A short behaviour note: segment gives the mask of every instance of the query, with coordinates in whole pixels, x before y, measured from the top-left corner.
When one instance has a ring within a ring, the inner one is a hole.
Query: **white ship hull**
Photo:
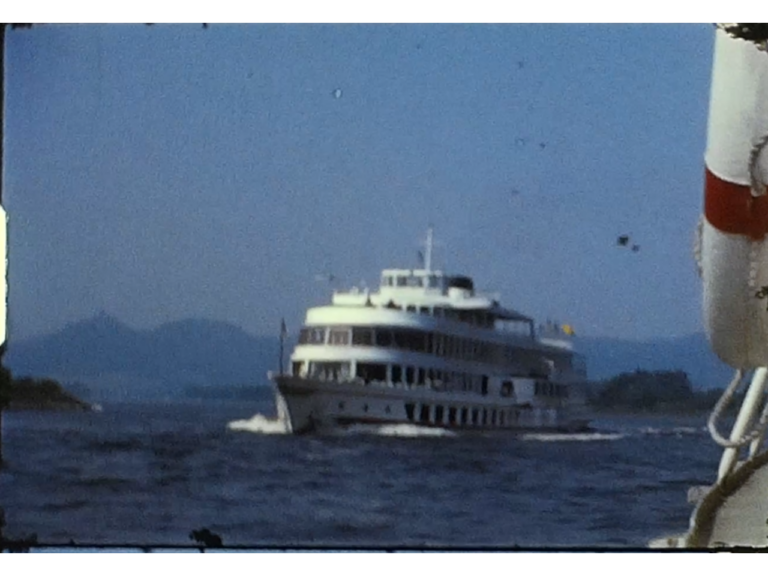
[[[284,420],[294,434],[327,431],[353,424],[405,424],[471,431],[578,431],[587,429],[587,420],[574,406],[558,405],[538,405],[529,402],[520,403],[510,399],[501,400],[435,390],[422,386],[390,386],[385,383],[364,384],[352,381],[339,382],[283,375],[273,377],[277,388],[276,399],[279,417]]]

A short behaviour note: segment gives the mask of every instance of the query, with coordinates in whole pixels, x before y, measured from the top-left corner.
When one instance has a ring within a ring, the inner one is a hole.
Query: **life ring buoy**
[[[732,37],[719,28],[716,32],[707,137],[704,210],[704,218],[699,230],[698,247],[703,288],[703,306],[704,324],[710,344],[718,357],[731,366],[746,369],[768,365],[768,213],[768,196],[764,193],[768,180],[768,120],[768,56],[752,42]]]

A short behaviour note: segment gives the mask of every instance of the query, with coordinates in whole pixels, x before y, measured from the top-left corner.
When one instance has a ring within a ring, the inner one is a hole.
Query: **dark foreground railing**
[[[180,545],[137,543],[106,544],[76,543],[49,544],[37,543],[30,546],[11,548],[1,548],[0,552],[59,553],[280,553],[320,552],[335,553],[339,552],[382,553],[466,553],[470,552],[487,553],[533,552],[537,553],[612,552],[616,553],[627,552],[694,552],[698,550],[664,549],[587,546],[572,547],[565,546],[530,547],[508,546],[421,544],[407,545],[375,545],[363,544],[359,545],[341,544],[281,545],[270,544],[240,545],[213,547],[190,545]],[[755,548],[728,548],[729,552],[747,551],[755,552]],[[698,552],[711,551],[702,549]]]

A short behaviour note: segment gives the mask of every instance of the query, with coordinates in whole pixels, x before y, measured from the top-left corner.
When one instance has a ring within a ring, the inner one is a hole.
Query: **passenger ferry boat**
[[[378,291],[357,288],[334,292],[331,304],[309,309],[296,346],[290,358],[290,373],[270,374],[275,383],[278,414],[293,433],[304,433],[353,424],[408,424],[466,430],[537,430],[572,431],[587,428],[576,389],[587,380],[584,360],[574,352],[569,328],[559,329],[552,323],[536,332],[533,319],[500,305],[496,296],[476,293],[472,278],[431,269],[432,233],[429,229],[422,269],[384,269]]]

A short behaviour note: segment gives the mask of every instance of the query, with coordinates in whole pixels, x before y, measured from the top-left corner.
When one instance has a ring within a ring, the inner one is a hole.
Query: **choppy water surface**
[[[114,405],[96,413],[6,413],[3,438],[8,466],[0,475],[0,505],[5,508],[9,536],[36,533],[40,542],[190,544],[189,531],[206,526],[230,545],[269,544],[280,545],[478,545],[638,547],[657,537],[685,531],[692,510],[685,497],[688,487],[713,482],[719,453],[704,429],[704,418],[626,418],[595,421],[598,432],[572,435],[545,434],[469,436],[406,426],[354,428],[343,434],[323,437],[297,437],[284,434],[271,418],[272,405],[203,402],[161,405]]]

